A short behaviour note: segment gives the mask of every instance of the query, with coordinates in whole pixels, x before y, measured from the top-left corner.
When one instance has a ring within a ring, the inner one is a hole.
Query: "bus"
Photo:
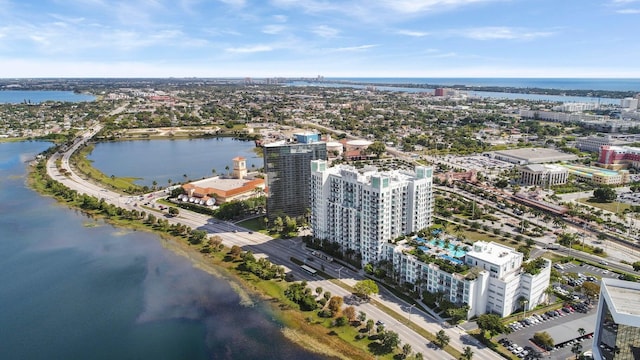
[[[318,272],[314,269],[306,265],[301,265],[301,268],[313,276],[315,276],[317,273]]]

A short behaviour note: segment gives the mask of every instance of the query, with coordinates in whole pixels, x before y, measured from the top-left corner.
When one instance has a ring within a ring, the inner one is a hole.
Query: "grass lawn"
[[[260,232],[269,235],[267,230],[264,229],[264,227],[263,216],[259,217],[253,218],[252,219],[244,220],[238,223],[237,225],[244,227],[251,230]]]
[[[74,165],[78,171],[90,179],[102,184],[108,186],[112,189],[122,192],[127,192],[133,189],[138,190],[141,187],[133,183],[138,178],[128,177],[122,177],[108,176],[92,166],[92,162],[87,159],[87,155],[93,150],[93,146],[88,146],[73,154],[72,159]]]
[[[616,201],[615,202],[603,203],[593,201],[589,201],[589,198],[582,198],[577,200],[580,203],[588,205],[602,209],[608,211],[615,213],[617,212],[621,212],[632,207],[628,204]]]

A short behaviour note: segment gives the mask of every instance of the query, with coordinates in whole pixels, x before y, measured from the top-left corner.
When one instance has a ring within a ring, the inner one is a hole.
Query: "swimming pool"
[[[447,255],[440,255],[440,258],[447,260],[451,262],[459,265],[463,265],[464,263],[463,261],[452,257]]]
[[[466,255],[466,251],[464,250],[463,246],[459,246],[457,250],[455,250],[455,245],[450,243],[445,249],[445,242],[442,240],[433,239],[427,242],[424,238],[416,237],[415,240],[417,243],[425,245],[418,247],[422,250],[426,252],[431,248],[435,247],[448,251],[449,255],[455,258],[460,258]]]

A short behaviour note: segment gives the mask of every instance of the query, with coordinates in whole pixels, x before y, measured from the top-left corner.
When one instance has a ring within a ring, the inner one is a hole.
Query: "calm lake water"
[[[0,291],[0,359],[308,359],[322,359],[290,343],[280,333],[280,326],[262,303],[250,308],[241,306],[239,297],[225,280],[217,278],[193,267],[189,261],[165,249],[156,235],[117,228],[91,219],[25,187],[25,160],[47,148],[49,144],[38,142],[16,143],[0,143]]]
[[[114,175],[118,177],[138,177],[137,184],[151,186],[154,180],[161,186],[168,186],[168,180],[175,182],[185,182],[185,173],[188,179],[193,180],[214,176],[212,170],[216,169],[216,175],[225,174],[227,165],[232,172],[233,166],[232,159],[237,156],[246,157],[248,170],[263,168],[263,158],[252,151],[255,147],[253,141],[243,141],[226,137],[216,138],[181,140],[147,140],[97,143],[94,150],[87,158],[93,161],[94,166],[108,176]]]
[[[51,91],[29,90],[0,90],[0,103],[9,103],[14,104],[28,102],[26,103],[37,104],[43,102],[49,101],[76,102],[93,101],[95,100],[95,96],[88,94],[79,94],[72,91]]]

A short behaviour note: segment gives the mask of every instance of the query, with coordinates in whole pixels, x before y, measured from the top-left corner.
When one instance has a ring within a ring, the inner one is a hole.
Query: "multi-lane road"
[[[297,279],[305,279],[313,287],[319,286],[335,295],[348,297],[352,294],[339,285],[330,281],[311,276],[291,260],[292,257],[306,262],[310,266],[321,269],[348,285],[352,286],[358,281],[364,278],[362,274],[311,255],[311,251],[306,248],[300,239],[274,239],[261,233],[249,231],[232,223],[215,219],[198,213],[182,210],[178,216],[170,217],[154,207],[143,207],[143,203],[147,201],[151,202],[161,196],[161,191],[144,196],[142,200],[136,197],[123,196],[84,179],[75,173],[69,163],[70,156],[74,152],[101,129],[101,125],[96,125],[80,136],[66,152],[54,154],[47,162],[47,173],[54,179],[79,192],[100,198],[111,204],[131,210],[155,211],[158,215],[163,216],[171,223],[180,223],[195,229],[204,230],[211,235],[219,235],[227,246],[237,245],[256,254],[264,254],[274,263],[284,266]],[[408,326],[410,321],[432,333],[444,329],[450,339],[450,345],[461,352],[465,346],[470,346],[474,353],[474,358],[485,360],[502,358],[487,348],[471,339],[460,328],[448,326],[437,319],[396,298],[388,292],[383,291],[370,302],[353,304],[357,311],[364,311],[368,317],[385,323],[387,328],[398,333],[402,342],[410,344],[415,352],[421,352],[426,358],[449,359],[453,358],[449,354],[428,345],[428,341]],[[384,311],[384,307],[391,309],[401,316],[400,320]],[[55,164],[60,159],[60,168]],[[66,169],[63,175],[60,169]]]

